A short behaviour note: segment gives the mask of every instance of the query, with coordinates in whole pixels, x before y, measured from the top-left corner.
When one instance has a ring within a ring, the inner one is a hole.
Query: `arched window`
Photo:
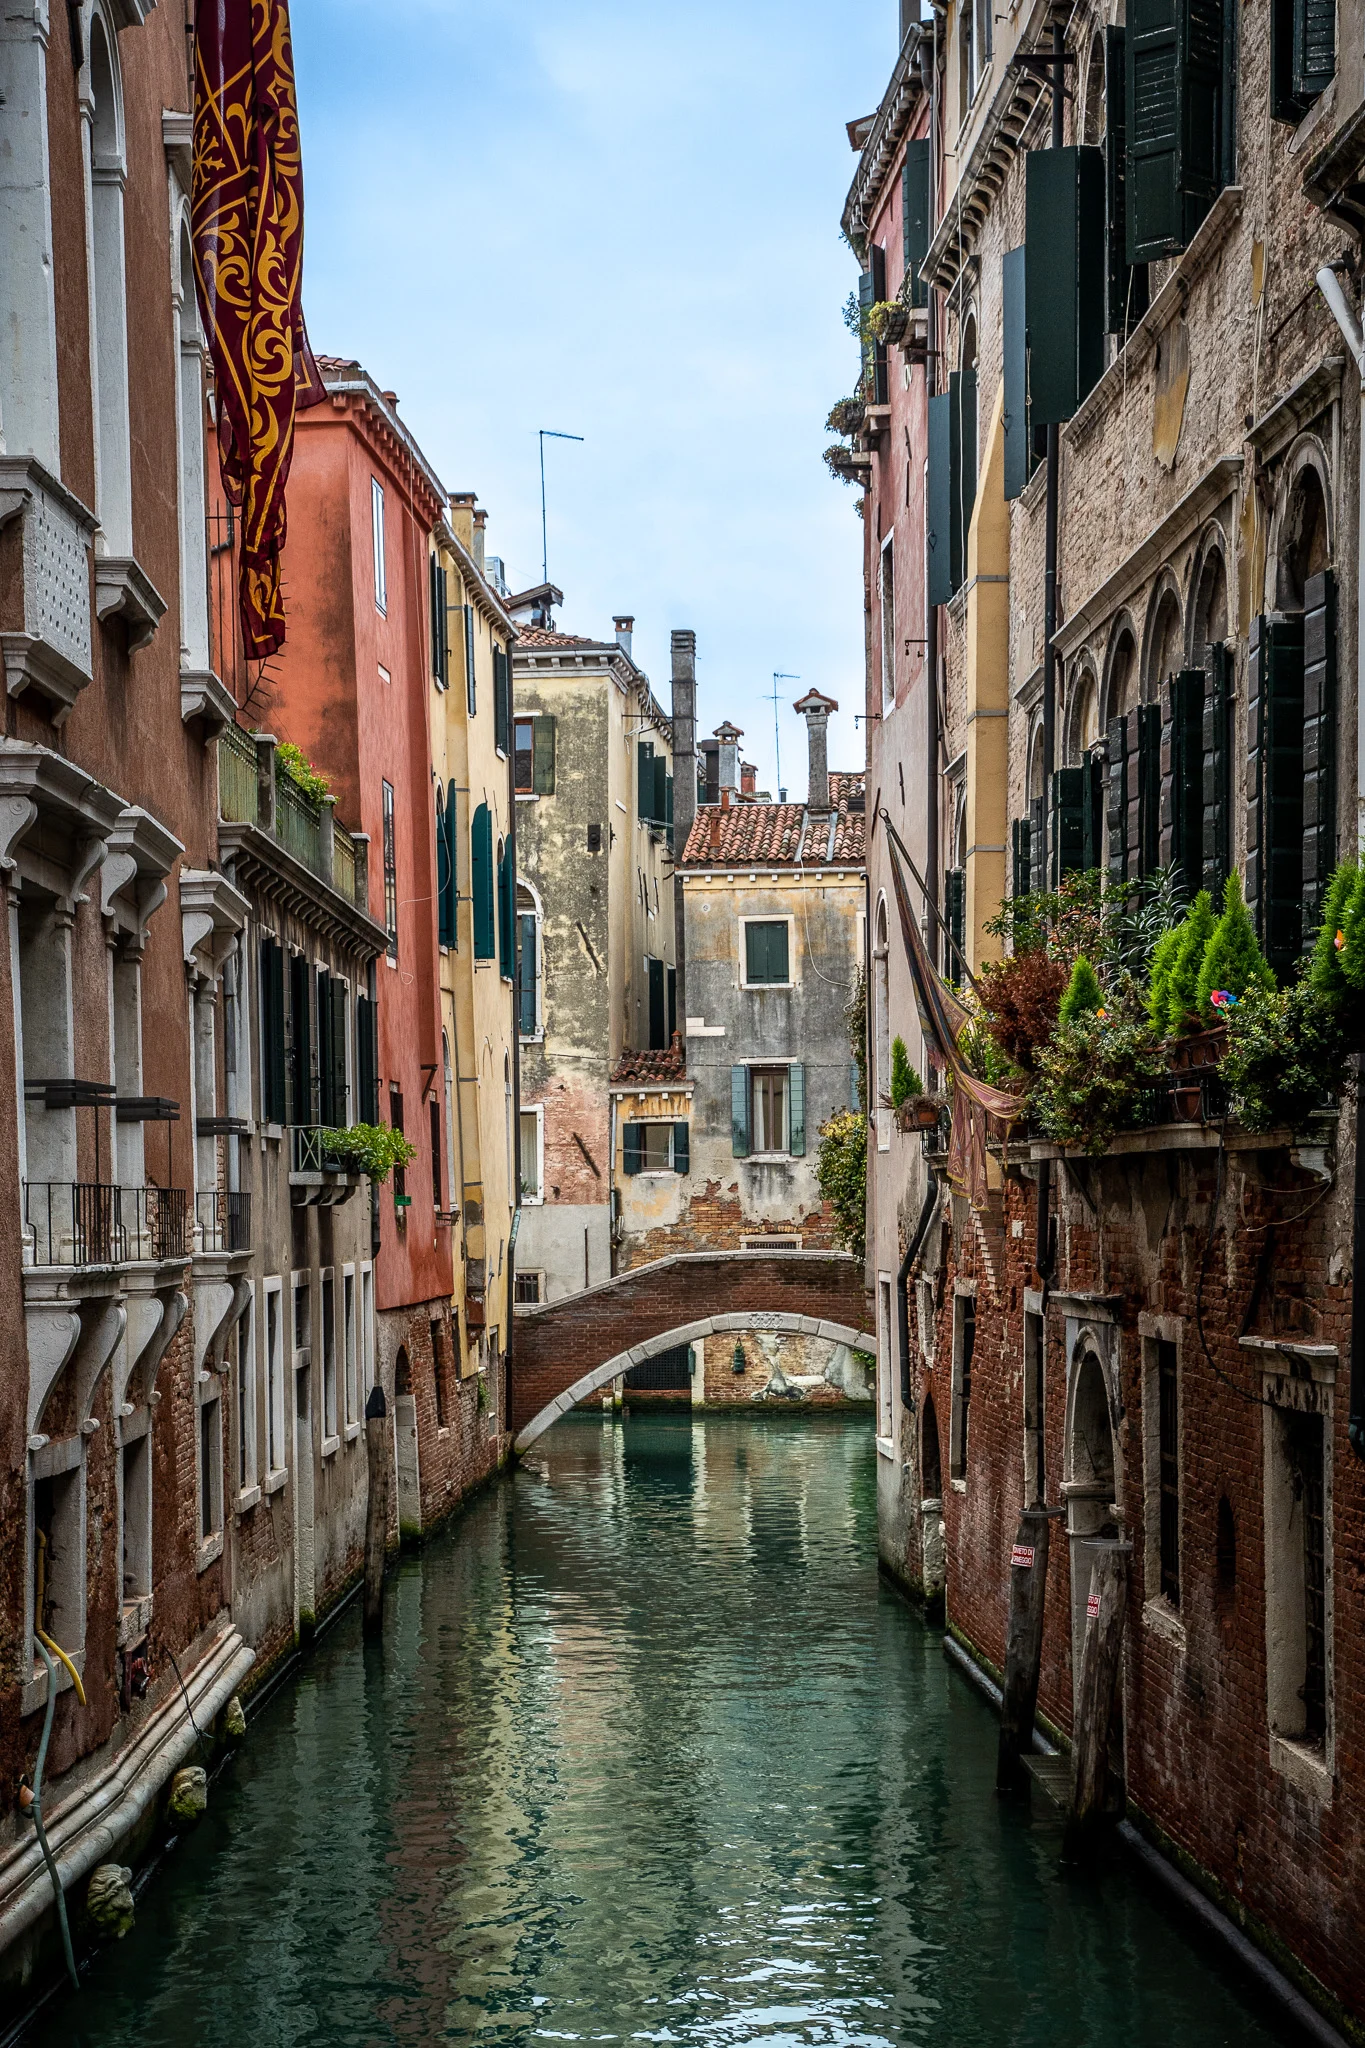
[[[197,304],[188,220],[182,215],[180,225],[176,320],[178,388],[179,513],[181,578],[180,609],[181,667],[191,674],[205,674],[209,669],[207,515],[202,364],[204,340]]]
[[[1109,722],[1136,707],[1140,696],[1135,639],[1131,627],[1125,623],[1113,644],[1110,655],[1107,685],[1105,693],[1105,723]]]
[[[98,6],[90,23],[90,109],[88,119],[90,282],[96,433],[96,509],[102,530],[97,539],[97,552],[114,560],[132,560],[133,550],[124,199],[126,171],[123,107],[115,40]]]
[[[1276,606],[1281,612],[1296,613],[1305,610],[1305,588],[1309,578],[1326,572],[1331,562],[1328,520],[1321,478],[1315,464],[1306,461],[1295,479],[1281,531],[1277,555]]]
[[[891,1067],[891,1045],[889,991],[889,935],[887,906],[884,894],[878,902],[874,932],[874,1019],[874,1073],[871,1093],[879,1151],[888,1150],[890,1145],[890,1112],[883,1099],[889,1098]]]
[[[526,884],[519,882],[516,891],[518,938],[518,1034],[524,1039],[536,1039],[542,1036],[544,1028],[544,985],[541,913],[534,893]]]
[[[1169,586],[1161,592],[1149,626],[1146,686],[1142,692],[1142,700],[1150,705],[1158,702],[1162,685],[1183,668],[1184,633],[1179,599],[1174,589]]]
[[[1221,550],[1215,546],[1209,552],[1202,567],[1194,605],[1191,650],[1192,666],[1202,667],[1210,647],[1223,643],[1228,638],[1227,579]]]

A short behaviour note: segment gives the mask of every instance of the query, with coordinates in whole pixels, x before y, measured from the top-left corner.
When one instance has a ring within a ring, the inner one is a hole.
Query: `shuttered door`
[[[495,954],[492,822],[488,807],[481,804],[476,810],[471,826],[471,890],[473,901],[475,959],[492,959]]]
[[[977,382],[975,370],[951,373],[949,383],[951,418],[950,473],[951,477],[950,522],[951,571],[954,593],[960,588],[965,578],[968,533],[976,496],[977,472]]]
[[[444,812],[444,822],[447,852],[447,890],[443,908],[444,921],[449,932],[448,944],[453,948],[458,947],[458,816],[457,789],[452,779],[448,784]]]
[[[375,1006],[367,995],[359,995],[356,1006],[357,1074],[359,1095],[358,1119],[373,1126],[378,1120],[377,1036]]]
[[[637,795],[638,815],[641,820],[650,820],[654,813],[654,750],[652,741],[640,741],[637,748],[638,775],[637,780]]]
[[[1082,871],[1084,867],[1084,810],[1086,790],[1086,771],[1081,767],[1055,770],[1053,778],[1054,802],[1054,863],[1057,880],[1070,873]]]
[[[1026,486],[1033,469],[1028,403],[1028,368],[1026,310],[1025,247],[1007,251],[1002,259],[1002,310],[1004,402],[1004,495],[1007,501],[1019,498]]]
[[[1170,679],[1162,691],[1160,867],[1178,870],[1180,891],[1187,900],[1202,887],[1203,855],[1203,761],[1204,670],[1186,670]]]
[[[1139,763],[1138,874],[1144,878],[1156,873],[1160,865],[1161,762],[1161,711],[1158,704],[1140,706],[1136,713],[1138,759]]]
[[[1232,652],[1226,645],[1216,644],[1209,649],[1203,715],[1202,746],[1202,884],[1219,900],[1230,871],[1232,830],[1231,759]]]
[[[1125,33],[1123,27],[1105,27],[1105,81],[1106,262],[1107,330],[1123,336],[1130,332],[1147,309],[1150,297],[1146,264],[1130,265],[1127,250],[1127,120],[1125,77]]]
[[[1303,829],[1303,864],[1304,938],[1316,927],[1327,883],[1336,864],[1337,843],[1336,824],[1336,597],[1334,576],[1328,571],[1306,579],[1304,620]]]
[[[1110,884],[1120,884],[1127,879],[1128,743],[1128,727],[1126,718],[1121,716],[1110,720],[1107,743],[1107,798],[1108,864]]]
[[[952,521],[951,400],[945,393],[928,400],[927,445],[928,467],[927,490],[927,554],[928,600],[932,606],[948,604],[954,592],[951,539]]]
[[[448,947],[455,942],[449,919],[451,893],[450,886],[450,843],[443,795],[438,787],[436,799],[435,833],[437,880],[438,924],[438,940],[440,945]]]
[[[910,285],[910,303],[916,307],[925,307],[928,302],[928,288],[919,276],[919,268],[927,252],[931,231],[930,206],[930,142],[925,138],[907,143],[902,180],[903,222],[903,248],[905,275]]]
[[[1257,620],[1253,628],[1249,666],[1248,739],[1249,750],[1248,901],[1254,900],[1257,927],[1265,955],[1278,975],[1287,975],[1300,950],[1303,927],[1302,913],[1304,802],[1304,623],[1302,617]]]
[[[334,1128],[338,1121],[334,1099],[334,1074],[332,1041],[333,1013],[331,1003],[331,975],[324,969],[319,969],[316,978],[318,1044],[318,1121],[323,1128]]]
[[[1030,414],[1034,425],[1060,423],[1070,419],[1103,370],[1105,315],[1105,170],[1102,152],[1088,145],[1028,153],[1026,161],[1026,314],[1028,333]]]
[[[511,981],[515,980],[515,886],[510,842],[505,842],[498,858],[498,952],[500,973],[503,979]]]
[[[287,1115],[284,973],[283,948],[277,941],[267,938],[261,941],[262,1092],[262,1116],[265,1123],[283,1125]]]

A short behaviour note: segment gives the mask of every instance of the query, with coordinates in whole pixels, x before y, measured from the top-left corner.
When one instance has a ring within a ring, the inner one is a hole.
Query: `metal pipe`
[[[941,792],[940,783],[938,682],[939,632],[938,607],[926,603],[925,650],[926,706],[926,838],[925,861],[927,882],[926,895],[931,915],[927,940],[932,964],[937,968],[940,958],[936,927],[939,904],[939,833]],[[938,21],[933,22],[932,81],[930,131],[932,189],[936,199],[938,191],[936,148],[939,110],[937,51]],[[929,342],[924,369],[926,403],[935,393],[938,356],[937,305],[931,301],[930,314],[935,330],[927,336]],[[924,566],[926,598],[928,587],[928,536],[926,520]],[[935,216],[931,231],[937,231],[937,207],[930,207]]]

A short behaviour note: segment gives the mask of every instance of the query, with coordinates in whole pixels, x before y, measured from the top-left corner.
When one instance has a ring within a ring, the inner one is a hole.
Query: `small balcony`
[[[24,1182],[24,1263],[28,1266],[79,1268],[184,1260],[189,1256],[188,1198],[185,1189],[121,1186],[101,1183]]]
[[[327,1127],[289,1126],[290,1160],[289,1184],[292,1206],[336,1206],[346,1202],[359,1187],[364,1176],[354,1163],[337,1155],[329,1143],[337,1134]]]
[[[204,1190],[196,1195],[196,1221],[199,1249],[206,1253],[232,1254],[247,1253],[251,1248],[251,1195],[244,1191]]]
[[[232,724],[224,729],[217,742],[220,816],[225,823],[249,825],[269,835],[313,875],[364,912],[368,909],[368,842],[363,835],[352,835],[334,820],[334,799],[315,800],[275,763],[275,742],[264,735],[259,739]]]

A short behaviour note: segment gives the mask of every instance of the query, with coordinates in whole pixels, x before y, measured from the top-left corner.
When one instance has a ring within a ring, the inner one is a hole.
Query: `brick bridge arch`
[[[512,1398],[514,1449],[522,1453],[567,1411],[634,1366],[661,1352],[720,1332],[754,1330],[810,1335],[875,1353],[861,1263],[850,1254],[828,1251],[766,1253],[734,1251],[682,1254],[646,1264],[559,1302],[516,1310]]]

